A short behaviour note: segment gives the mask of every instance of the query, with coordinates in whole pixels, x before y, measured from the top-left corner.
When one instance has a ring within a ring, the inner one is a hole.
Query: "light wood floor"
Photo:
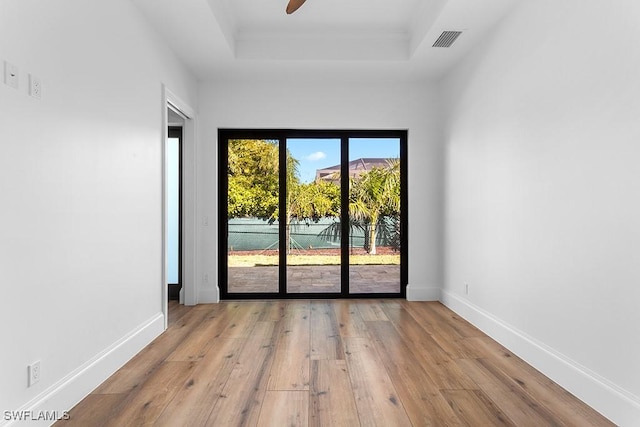
[[[232,302],[190,308],[171,304],[170,328],[69,412],[71,420],[58,422],[58,426],[280,426],[552,426],[608,426],[613,424],[439,303],[424,303],[399,300],[308,300],[302,301]]]

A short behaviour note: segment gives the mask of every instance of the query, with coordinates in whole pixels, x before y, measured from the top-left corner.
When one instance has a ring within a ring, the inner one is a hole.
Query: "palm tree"
[[[400,211],[400,165],[398,159],[389,161],[387,168],[374,168],[358,177],[350,179],[350,198],[349,211],[350,217],[365,224],[367,249],[369,254],[376,255],[376,234],[378,227],[382,225],[382,217],[387,216],[396,216]]]

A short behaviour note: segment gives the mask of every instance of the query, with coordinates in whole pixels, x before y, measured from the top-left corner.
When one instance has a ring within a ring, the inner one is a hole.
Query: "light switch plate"
[[[19,71],[18,67],[6,61],[4,63],[4,73],[5,77],[4,82],[9,86],[18,89],[19,87]]]

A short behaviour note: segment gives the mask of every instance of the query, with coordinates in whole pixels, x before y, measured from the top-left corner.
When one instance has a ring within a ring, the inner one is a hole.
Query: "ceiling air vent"
[[[452,45],[460,35],[463,31],[444,31],[438,38],[433,45],[433,47],[441,47],[448,48],[452,46]]]

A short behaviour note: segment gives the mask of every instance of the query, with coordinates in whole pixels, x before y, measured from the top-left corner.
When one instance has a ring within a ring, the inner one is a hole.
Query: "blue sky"
[[[298,159],[299,163],[299,174],[302,182],[312,182],[315,178],[316,170],[335,165],[340,164],[340,139],[287,139],[287,147],[294,158]],[[383,158],[399,158],[399,139],[395,138],[352,138],[349,142],[349,154],[350,160],[366,157]]]

